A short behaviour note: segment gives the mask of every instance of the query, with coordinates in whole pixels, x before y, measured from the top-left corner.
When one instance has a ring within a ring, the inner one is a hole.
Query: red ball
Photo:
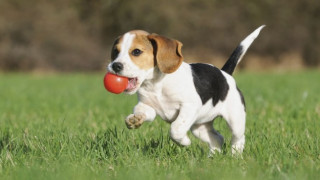
[[[112,93],[119,94],[123,92],[127,87],[128,83],[128,78],[126,77],[116,75],[111,73],[107,73],[104,78],[104,85],[107,90]]]

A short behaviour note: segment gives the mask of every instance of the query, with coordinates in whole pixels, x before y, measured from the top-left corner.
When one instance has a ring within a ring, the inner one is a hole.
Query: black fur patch
[[[190,64],[192,69],[193,76],[194,82],[197,92],[202,100],[202,104],[205,104],[211,97],[212,99],[214,107],[218,102],[219,100],[223,101],[226,98],[229,88],[228,84],[226,80],[221,71],[217,68],[213,66],[205,64],[199,63],[195,63],[197,64]]]
[[[240,57],[243,53],[243,48],[240,44],[233,52],[230,56],[226,63],[224,65],[221,70],[225,71],[226,72],[231,75],[232,75]]]
[[[114,43],[111,51],[111,60],[113,61],[118,57],[119,51],[116,47],[116,46],[119,42],[120,38],[117,38]]]
[[[237,89],[240,95],[241,101],[245,108],[246,110],[246,106],[244,97],[242,93],[238,87],[237,88]]]

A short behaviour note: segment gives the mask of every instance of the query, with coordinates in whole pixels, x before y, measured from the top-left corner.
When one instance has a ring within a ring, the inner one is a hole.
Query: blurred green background
[[[212,177],[223,179],[315,179],[320,176],[320,133],[319,129],[320,109],[319,83],[320,71],[320,0],[245,0],[239,1],[223,0],[159,0],[155,1],[139,0],[0,0],[0,179],[172,179],[208,179]],[[159,119],[152,123],[146,124],[136,131],[127,130],[124,121],[136,102],[136,96],[114,95],[104,90],[102,81],[106,66],[110,59],[110,50],[114,40],[120,35],[132,29],[142,29],[177,39],[183,43],[183,54],[187,62],[200,62],[211,63],[220,67],[243,38],[262,24],[267,25],[237,68],[246,70],[235,75],[238,86],[243,92],[247,103],[246,147],[242,158],[233,157],[230,152],[230,144],[231,134],[225,121],[218,118],[214,125],[227,139],[222,153],[207,159],[208,150],[207,145],[193,138],[192,145],[187,148],[177,146],[169,138],[169,125]]]
[[[110,58],[109,51],[114,39],[123,33],[133,29],[142,29],[167,36],[179,40],[184,44],[183,53],[187,62],[209,62],[218,66],[222,64],[237,45],[242,39],[260,25],[266,24],[267,26],[248,52],[246,60],[241,63],[240,68],[245,68],[253,70],[270,69],[285,69],[318,68],[320,64],[320,0],[264,0],[258,1],[250,0],[236,1],[226,0],[222,1],[214,0],[159,0],[155,1],[137,0],[30,0],[0,0],[0,71],[50,71],[54,72],[75,71],[103,71]]]

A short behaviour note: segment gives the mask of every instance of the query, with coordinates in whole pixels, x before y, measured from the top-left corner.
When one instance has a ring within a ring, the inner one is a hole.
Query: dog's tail
[[[231,75],[232,75],[233,72],[236,66],[241,60],[245,53],[252,43],[257,37],[262,29],[263,27],[264,29],[265,25],[262,25],[244,39],[239,45],[233,52],[227,61],[224,65],[221,70],[225,71],[226,72]]]

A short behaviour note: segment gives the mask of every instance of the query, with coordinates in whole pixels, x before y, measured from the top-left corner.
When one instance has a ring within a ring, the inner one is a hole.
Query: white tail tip
[[[254,31],[243,40],[240,44],[241,45],[245,48],[245,49],[249,47],[254,40],[256,39],[260,32],[265,26],[266,25],[263,25],[261,26]]]

